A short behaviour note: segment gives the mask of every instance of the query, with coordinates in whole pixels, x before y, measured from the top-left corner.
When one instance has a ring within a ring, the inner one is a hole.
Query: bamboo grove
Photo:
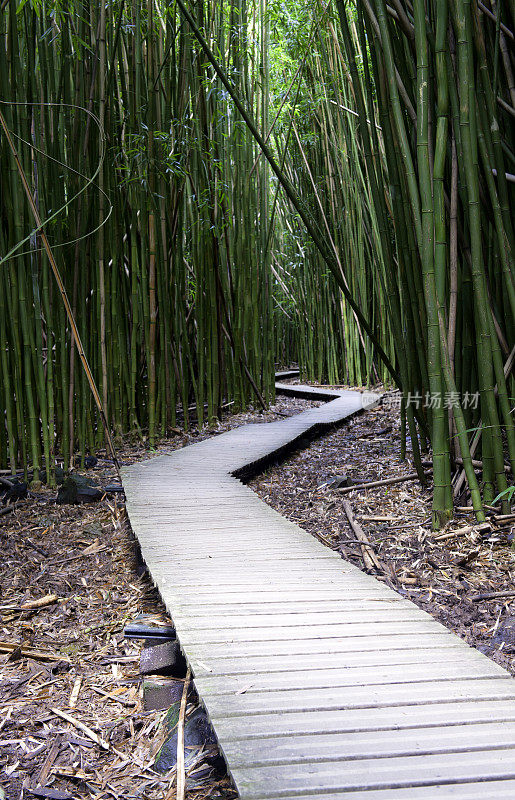
[[[256,214],[265,218],[268,190],[267,166],[261,163],[249,179],[248,170],[256,155],[256,147],[209,74],[198,48],[173,9],[154,3],[120,2],[106,4],[2,4],[0,66],[4,89],[1,108],[19,154],[56,257],[111,427],[117,435],[147,433],[150,445],[178,423],[187,425],[192,410],[198,423],[215,420],[228,397],[243,409],[250,401],[265,404],[273,392],[273,360],[268,263],[263,254],[266,223],[256,227]],[[0,344],[5,424],[0,426],[1,465],[51,468],[58,453],[67,465],[74,451],[93,451],[102,444],[103,436],[58,293],[52,280],[11,153],[4,138],[1,153],[2,218],[0,228]],[[198,18],[235,77],[235,85],[264,122],[268,101],[255,76],[266,73],[267,31],[263,14],[248,21],[244,2],[217,4],[198,6]],[[251,62],[247,32],[252,22],[254,34]]]
[[[478,517],[482,518],[481,502],[489,504],[507,489],[507,466],[515,474],[514,384],[511,369],[513,357],[515,308],[513,212],[515,208],[513,178],[515,96],[513,78],[513,47],[508,48],[506,34],[514,29],[514,4],[485,5],[462,0],[404,3],[397,0],[389,8],[384,1],[358,3],[354,38],[343,3],[338,4],[343,41],[351,73],[375,211],[385,234],[389,217],[395,233],[395,251],[387,234],[380,239],[387,271],[389,310],[408,419],[417,411],[418,397],[430,397],[419,416],[432,444],[434,479],[434,525],[449,519],[453,510],[452,457],[460,455],[466,472],[472,501]],[[475,427],[481,445],[482,499],[469,448],[470,431]],[[378,158],[380,145],[375,130],[364,121],[373,114],[372,86],[375,91],[385,159]],[[360,76],[356,55],[371,47]],[[468,401],[478,393],[477,409]],[[417,443],[411,418],[412,443]],[[380,189],[389,184],[389,197]]]
[[[423,453],[432,451],[435,528],[451,517],[454,500],[469,493],[477,515],[501,493],[506,504],[509,477],[515,473],[514,383],[515,11],[513,0],[327,0],[284,2],[277,0],[162,0],[56,3],[3,1],[0,73],[3,88],[0,105],[55,253],[111,429],[117,437],[146,436],[151,446],[177,425],[216,420],[224,403],[265,405],[273,396],[273,364],[297,361],[305,378],[354,385],[393,383],[400,389],[404,453],[410,441],[415,467],[424,482]],[[3,136],[0,143],[2,208],[0,226],[0,351],[5,424],[0,426],[0,464],[13,470],[44,465],[50,479],[56,455],[65,460],[103,445],[103,433],[12,154]]]
[[[404,436],[409,434],[418,471],[423,481],[422,453],[431,445],[434,471],[434,527],[448,520],[466,479],[477,517],[483,519],[482,503],[490,504],[501,493],[506,505],[509,476],[515,469],[514,406],[514,273],[515,49],[513,4],[486,5],[458,0],[414,3],[358,0],[355,9],[337,1],[339,37],[334,34],[335,21],[326,25],[315,55],[308,58],[305,95],[311,97],[311,114],[301,137],[296,137],[296,158],[304,161],[303,180],[313,196],[310,205],[320,230],[325,230],[338,263],[343,261],[346,278],[387,351],[395,353],[395,381],[401,390]],[[354,382],[361,374],[353,371],[348,348],[359,344],[358,325],[345,336],[332,326],[333,341],[326,344],[330,359],[347,368],[338,374]],[[300,347],[299,357],[309,378],[334,375],[327,357],[316,345],[307,352]],[[335,282],[321,293],[322,316],[327,320],[341,296]],[[292,311],[309,326],[312,322],[301,291],[291,282]],[[322,251],[307,243],[303,268],[315,282]],[[365,346],[357,352],[368,380],[375,380]],[[471,460],[479,455],[481,471],[478,479]],[[282,278],[298,270],[285,263]],[[452,476],[457,463],[464,464],[464,474]],[[348,321],[342,312],[340,329],[348,330]]]

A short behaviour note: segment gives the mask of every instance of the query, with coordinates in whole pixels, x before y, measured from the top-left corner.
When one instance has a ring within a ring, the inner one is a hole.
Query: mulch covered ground
[[[147,574],[141,574],[120,496],[111,496],[91,505],[55,505],[56,490],[43,489],[0,519],[0,616],[0,783],[7,798],[141,798],[156,800],[175,797],[174,772],[161,775],[152,770],[164,712],[145,711],[142,704],[142,678],[139,672],[140,643],[123,638],[124,625],[142,614],[168,621]],[[503,590],[514,591],[515,557],[510,545],[512,523],[492,523],[490,531],[478,530],[471,513],[463,512],[438,535],[430,530],[430,494],[413,481],[388,487],[341,491],[328,484],[336,476],[362,482],[411,473],[411,463],[399,463],[399,412],[383,406],[356,418],[250,482],[266,502],[363,569],[365,558],[372,571],[479,649],[513,671],[515,648],[502,633],[513,599],[476,600],[477,595]],[[271,411],[228,416],[217,428],[180,434],[155,449],[161,454],[250,421],[272,421],[320,404],[281,397]],[[188,798],[231,798],[235,796],[227,777],[213,770],[188,791]],[[89,472],[103,487],[116,480],[111,464],[102,460]],[[126,446],[119,455],[125,464],[150,455],[144,448]],[[351,530],[343,503],[348,502],[369,546]]]

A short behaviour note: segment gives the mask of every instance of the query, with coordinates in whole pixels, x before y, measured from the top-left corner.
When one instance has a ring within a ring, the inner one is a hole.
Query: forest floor
[[[124,625],[142,615],[169,621],[147,573],[141,574],[122,501],[117,495],[84,505],[56,505],[56,490],[44,489],[0,519],[0,613],[2,621],[0,648],[0,784],[9,800],[44,797],[60,800],[119,798],[162,800],[175,797],[173,772],[161,775],[152,770],[165,712],[144,710],[139,662],[142,645],[123,637]],[[250,486],[270,505],[363,570],[372,553],[376,565],[369,570],[506,668],[515,671],[515,643],[509,637],[510,598],[477,601],[476,596],[494,591],[514,592],[515,554],[509,546],[513,530],[492,520],[491,531],[478,530],[471,513],[461,512],[445,530],[435,533],[430,530],[430,493],[415,482],[342,492],[326,484],[339,475],[361,482],[406,475],[412,471],[410,460],[400,463],[399,411],[387,403],[354,419],[251,481]],[[182,447],[246,422],[273,421],[320,404],[281,396],[270,411],[231,415],[216,427],[168,438],[151,454],[143,447],[124,447],[119,454],[124,464]],[[228,778],[213,768],[191,778],[187,797],[193,800],[228,800],[235,796]],[[100,459],[89,473],[102,487],[115,481],[112,465]],[[349,526],[343,504],[347,501],[370,546],[363,544]],[[187,715],[196,707],[194,695],[188,703]],[[43,597],[49,605],[29,608]]]

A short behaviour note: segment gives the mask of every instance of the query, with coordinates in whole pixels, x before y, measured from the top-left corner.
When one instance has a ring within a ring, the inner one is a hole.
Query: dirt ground
[[[139,665],[140,644],[124,638],[123,626],[143,613],[165,622],[167,617],[147,573],[141,574],[121,495],[107,495],[100,502],[77,505],[56,505],[56,490],[43,489],[0,519],[0,616],[0,784],[9,800],[37,797],[66,798],[142,798],[156,800],[175,797],[174,772],[162,776],[152,769],[163,713],[143,710]],[[398,411],[387,404],[361,415],[254,479],[250,484],[269,505],[363,569],[366,557],[369,571],[418,604],[470,643],[514,672],[515,646],[500,634],[515,598],[476,599],[478,595],[494,591],[514,591],[515,555],[510,546],[514,522],[496,522],[492,515],[490,530],[479,530],[469,512],[460,512],[446,530],[435,533],[429,528],[431,495],[415,481],[389,486],[343,492],[326,484],[337,476],[360,482],[410,474],[411,462],[400,463]],[[280,396],[270,411],[228,416],[217,428],[176,435],[156,448],[155,454],[168,452],[249,421],[272,421],[320,404]],[[200,780],[192,776],[188,798],[228,800],[235,796],[227,776],[212,770]],[[88,474],[104,486],[117,481],[112,465],[102,458]],[[153,455],[140,447],[125,447],[119,455],[124,464]],[[347,501],[370,546],[357,539],[343,509]],[[186,713],[195,709],[194,697]]]

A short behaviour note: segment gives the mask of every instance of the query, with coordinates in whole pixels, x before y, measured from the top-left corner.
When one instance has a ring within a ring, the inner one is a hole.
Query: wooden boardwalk
[[[515,685],[510,675],[402,597],[353,566],[266,505],[234,476],[259,466],[292,443],[362,410],[364,398],[357,392],[343,392],[329,403],[279,422],[248,425],[122,470],[128,513],[146,563],[176,626],[177,634],[242,800],[450,800],[515,800]]]

